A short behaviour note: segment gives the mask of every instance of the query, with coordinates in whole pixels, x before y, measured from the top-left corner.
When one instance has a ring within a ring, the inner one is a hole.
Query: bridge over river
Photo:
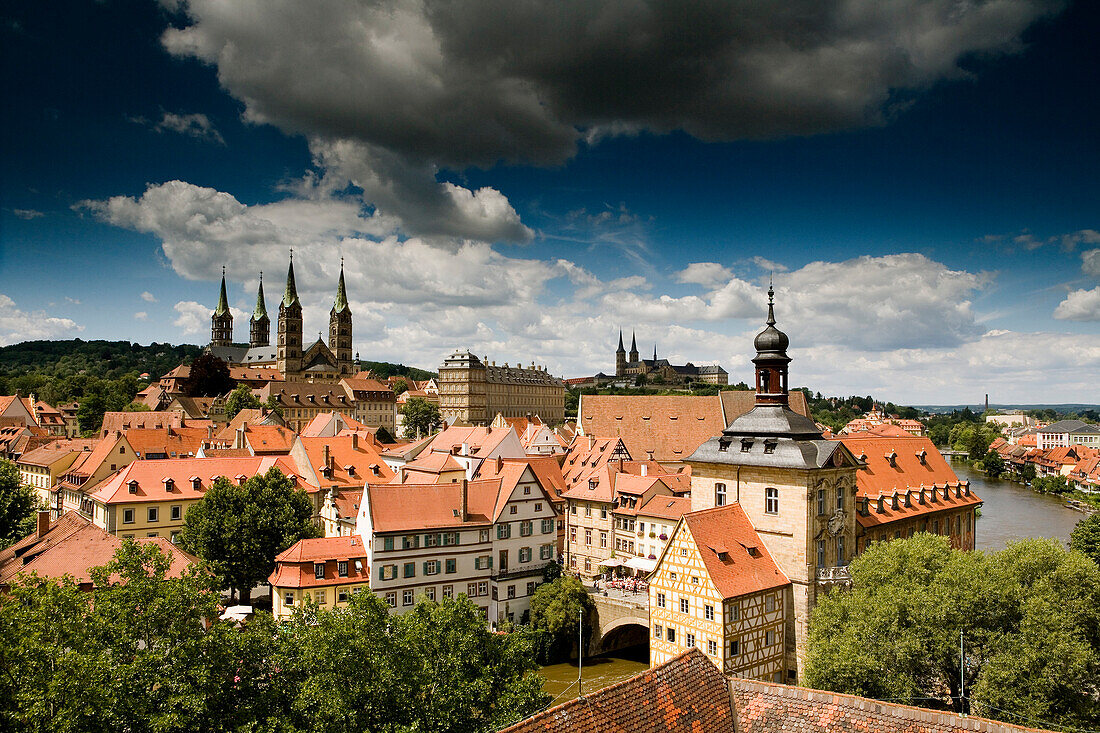
[[[648,643],[649,633],[649,619],[648,592],[635,593],[613,589],[595,591],[589,587],[590,594],[595,604],[595,618],[591,619],[594,632],[587,645],[586,655],[597,655],[615,651],[628,647]]]

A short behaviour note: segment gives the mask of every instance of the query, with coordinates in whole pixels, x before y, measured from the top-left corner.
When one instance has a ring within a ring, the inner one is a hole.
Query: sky
[[[0,345],[50,337],[205,344],[224,266],[238,341],[245,341],[261,270],[273,322],[292,250],[308,340],[326,326],[343,257],[359,356],[434,369],[458,347],[501,363],[536,363],[565,378],[612,371],[619,332],[674,363],[722,364],[733,381],[752,381],[752,337],[763,326],[769,282],[775,283],[777,324],[791,336],[791,383],[833,395],[869,395],[909,404],[1100,402],[1100,164],[1098,3],[1051,0],[650,1],[206,0],[5,3],[0,13],[0,146]]]

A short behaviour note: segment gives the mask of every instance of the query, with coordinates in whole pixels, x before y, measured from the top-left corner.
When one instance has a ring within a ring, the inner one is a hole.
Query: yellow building
[[[62,476],[85,451],[91,451],[97,441],[93,439],[67,439],[54,441],[24,453],[16,462],[22,484],[33,489],[41,506],[51,507],[54,519],[59,516],[56,491]]]
[[[694,647],[702,651],[727,675],[782,682],[786,669],[785,636],[792,584],[774,561],[742,509],[736,503],[683,515],[650,578],[649,597],[651,628],[650,667],[657,666]]]
[[[269,578],[273,591],[273,614],[276,619],[287,618],[297,608],[311,601],[320,607],[332,609],[346,605],[354,595],[369,590],[369,570],[366,550],[358,535],[350,535],[301,540],[277,556],[275,570]]]
[[[564,422],[565,384],[563,380],[548,373],[544,368],[532,364],[525,368],[521,364],[497,366],[495,362],[488,363],[467,351],[455,351],[439,368],[438,383],[441,415],[446,421],[461,420],[476,425],[488,425],[499,412],[505,418],[537,414],[550,425]]]

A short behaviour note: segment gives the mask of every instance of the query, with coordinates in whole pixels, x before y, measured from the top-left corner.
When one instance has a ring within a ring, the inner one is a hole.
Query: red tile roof
[[[413,485],[388,484],[384,485],[369,484],[364,499],[368,504],[373,532],[392,532],[459,527],[464,524],[461,517],[455,517],[455,511],[461,508],[462,482],[441,484]],[[499,479],[468,482],[467,497],[468,516],[465,524],[491,524],[501,484]]]
[[[621,437],[632,457],[640,459],[648,458],[660,461],[680,461],[693,453],[702,443],[723,431],[725,425],[720,397],[672,396],[583,395],[578,421],[586,435],[612,436]]]
[[[274,466],[287,475],[297,473],[292,463],[280,457],[257,457],[243,458],[196,458],[150,461],[135,461],[88,490],[89,495],[95,500],[107,504],[201,499],[217,478],[225,476],[234,482],[237,476],[251,477],[265,472]],[[165,479],[172,479],[172,490],[168,491]],[[194,488],[192,478],[199,478],[199,489]],[[312,488],[299,480],[299,485],[306,490]],[[137,482],[132,493],[129,486],[132,481]]]
[[[47,467],[75,452],[92,451],[99,441],[95,439],[55,439],[48,443],[22,454],[18,463],[36,466]]]
[[[472,456],[480,458],[486,457],[500,446],[500,444],[510,436],[516,436],[512,428],[495,428],[489,427],[450,427],[439,433],[431,443],[431,451],[436,452],[452,452],[463,444],[467,444]]]
[[[311,474],[302,473],[306,475],[315,475],[319,486],[327,487],[333,485],[344,487],[361,488],[367,481],[380,482],[392,478],[393,472],[382,459],[372,442],[358,436],[345,435],[329,437],[299,437],[299,444],[305,452],[310,464]],[[328,446],[332,471],[330,477],[323,477],[319,470],[324,464],[324,446]]]
[[[162,429],[166,427],[178,428],[183,427],[205,428],[213,423],[209,420],[198,420],[185,418],[183,413],[175,411],[167,412],[106,412],[104,418],[100,432],[101,436],[111,432],[123,432],[132,428],[149,428]]]
[[[505,729],[500,733],[535,733],[541,731],[560,733],[734,733],[735,725],[727,685],[721,673],[699,649],[693,649],[660,665],[628,679],[545,711]]]
[[[80,584],[91,583],[90,570],[109,563],[124,540],[92,524],[90,520],[76,512],[68,512],[50,526],[42,537],[32,534],[0,552],[0,586],[7,586],[22,572],[28,573],[35,572],[41,577],[54,578],[70,575]],[[140,538],[138,542],[153,542],[170,556],[169,577],[179,577],[189,565],[198,562],[198,558],[184,552],[164,538]]]
[[[205,428],[174,428],[168,427],[159,429],[131,428],[125,432],[126,439],[137,455],[143,459],[151,455],[164,454],[171,458],[194,456],[207,438],[209,434]]]
[[[280,426],[254,425],[246,425],[244,431],[244,438],[248,446],[255,455],[284,455],[289,453],[297,434],[291,429]]]
[[[285,588],[300,588],[362,583],[368,582],[370,577],[366,549],[358,534],[336,537],[314,538],[300,540],[276,557],[276,568],[268,579],[272,585]],[[346,576],[339,576],[337,563],[342,560],[348,563]],[[324,563],[324,577],[316,578],[314,563]]]
[[[684,514],[682,521],[689,531],[703,561],[710,579],[723,598],[727,599],[789,585],[790,581],[776,564],[742,508],[736,502],[725,506]]]
[[[671,496],[657,495],[650,498],[635,514],[648,517],[655,517],[677,521],[686,513],[691,511],[691,501],[690,496]]]

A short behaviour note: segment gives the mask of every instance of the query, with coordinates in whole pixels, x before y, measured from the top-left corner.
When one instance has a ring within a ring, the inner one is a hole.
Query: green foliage
[[[557,561],[551,561],[544,566],[543,573],[543,583],[551,583],[558,579],[562,574],[562,567]]]
[[[553,581],[539,585],[530,602],[531,622],[533,628],[548,632],[563,648],[576,648],[578,619],[582,613],[585,620],[585,628],[588,628],[589,615],[594,606],[591,597],[579,579],[571,575],[562,575]]]
[[[429,435],[442,421],[438,406],[422,398],[416,397],[407,400],[401,410],[404,417],[404,437],[409,438]]]
[[[17,466],[13,462],[0,458],[0,550],[8,546],[34,531],[38,506],[39,502],[32,488],[22,484]]]
[[[393,392],[395,397],[400,395],[408,390],[408,384],[406,380],[402,378],[395,381],[393,388]]]
[[[436,377],[437,373],[413,367],[394,363],[360,360],[359,364],[361,369],[370,371],[375,378],[384,381],[391,376],[404,376],[417,381],[425,381]]]
[[[34,390],[41,399],[53,404],[67,400],[41,386],[53,380],[63,380],[77,375],[112,380],[127,375],[137,376],[145,372],[155,378],[167,372],[180,363],[197,357],[202,351],[201,347],[190,345],[152,344],[144,346],[126,341],[86,341],[76,339],[59,341],[31,341],[0,348],[0,382],[6,381],[6,387],[0,390],[0,394],[11,394],[18,388],[25,395]],[[25,376],[33,380],[26,383],[19,381]],[[45,380],[33,386],[35,379]]]
[[[1033,481],[1036,476],[1036,469],[1034,464],[1030,463],[1025,463],[1019,472],[1021,479],[1028,482]]]
[[[231,420],[243,409],[257,409],[263,406],[259,399],[253,395],[252,390],[245,384],[240,384],[232,391],[227,399],[225,408],[226,412],[227,420]]]
[[[1031,482],[1031,488],[1040,493],[1048,493],[1057,495],[1061,495],[1071,491],[1064,476],[1057,475],[1034,478]]]
[[[988,451],[982,460],[982,468],[988,477],[998,477],[1005,469],[1005,463],[1003,459],[997,451]]]
[[[242,600],[247,601],[251,588],[266,579],[274,571],[274,557],[300,539],[319,536],[319,529],[312,523],[313,503],[302,489],[294,488],[286,477],[273,466],[266,474],[248,479],[243,486],[235,485],[223,477],[218,479],[201,500],[188,509],[180,539],[183,548],[206,560],[225,585],[240,592]]]
[[[227,362],[214,355],[207,352],[195,359],[190,366],[189,376],[183,386],[184,391],[190,396],[197,397],[216,397],[227,393],[234,389],[236,382],[231,378]]]
[[[811,619],[806,677],[808,686],[884,699],[912,699],[925,706],[931,697],[959,704],[959,633],[967,646],[965,676],[971,713],[1003,719],[1018,715],[1075,727],[1100,724],[1100,702],[1089,693],[1100,683],[1100,569],[1078,554],[1065,551],[1057,541],[1034,539],[1015,543],[998,553],[952,551],[945,537],[921,533],[909,539],[874,544],[851,563],[852,589],[830,593],[819,601]]]
[[[1071,533],[1069,546],[1073,550],[1077,551],[1090,558],[1100,567],[1100,513],[1094,513],[1079,521]]]

